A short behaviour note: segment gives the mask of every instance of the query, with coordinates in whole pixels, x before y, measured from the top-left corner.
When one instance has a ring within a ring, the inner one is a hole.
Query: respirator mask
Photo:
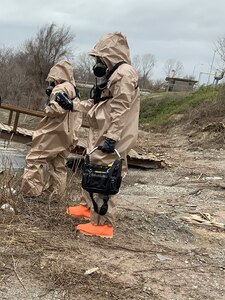
[[[53,89],[56,85],[54,81],[50,82],[49,81],[49,85],[46,89],[46,94],[49,98],[51,94]]]
[[[106,75],[107,67],[100,59],[101,58],[97,58],[96,64],[93,67],[93,72],[95,76],[100,78],[105,76]]]

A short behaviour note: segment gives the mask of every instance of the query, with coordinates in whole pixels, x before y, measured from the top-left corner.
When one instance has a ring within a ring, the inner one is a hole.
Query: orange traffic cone
[[[113,236],[113,227],[108,225],[94,225],[90,223],[85,223],[87,224],[79,224],[76,228],[76,229],[85,235],[93,235],[101,237],[110,238],[114,237]]]
[[[90,209],[89,209],[84,205],[80,205],[78,206],[68,207],[67,209],[67,213],[72,216],[75,217],[83,217],[89,219],[90,219]]]

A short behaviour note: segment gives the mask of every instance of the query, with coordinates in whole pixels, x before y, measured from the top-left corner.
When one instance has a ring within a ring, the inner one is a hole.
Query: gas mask
[[[53,89],[56,85],[54,81],[50,82],[49,81],[49,85],[46,89],[46,94],[49,98],[51,94]]]
[[[93,67],[93,72],[95,76],[100,78],[105,76],[106,75],[107,67],[98,57],[96,63]]]

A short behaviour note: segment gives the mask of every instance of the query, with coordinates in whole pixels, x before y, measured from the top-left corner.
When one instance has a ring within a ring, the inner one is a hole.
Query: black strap
[[[89,192],[91,199],[93,203],[94,210],[97,214],[102,215],[102,216],[106,214],[108,210],[108,207],[109,195],[103,195],[103,204],[99,210],[98,211],[98,206],[94,199],[93,193],[91,192]]]
[[[102,97],[100,98],[95,100],[94,104],[96,104],[102,101],[105,101],[113,98],[113,96],[104,96],[106,97]]]
[[[127,62],[123,61],[121,61],[119,62],[113,66],[113,68],[107,73],[106,77],[107,81],[116,70],[119,66]]]

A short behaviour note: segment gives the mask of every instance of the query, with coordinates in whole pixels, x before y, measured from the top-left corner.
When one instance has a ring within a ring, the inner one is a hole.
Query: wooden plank
[[[9,110],[11,115],[12,112],[16,112],[25,114],[42,118],[45,117],[45,113],[42,111],[34,110],[21,107],[19,107],[8,104],[1,103],[0,105],[0,109],[2,109]],[[82,127],[87,128],[89,128],[88,122],[82,121]],[[10,124],[7,125],[11,125],[11,122]]]
[[[17,112],[33,116],[40,117],[41,117],[41,118],[45,116],[44,112],[36,110],[29,109],[21,107],[14,106],[9,104],[1,103],[0,108],[3,109],[15,112]]]

